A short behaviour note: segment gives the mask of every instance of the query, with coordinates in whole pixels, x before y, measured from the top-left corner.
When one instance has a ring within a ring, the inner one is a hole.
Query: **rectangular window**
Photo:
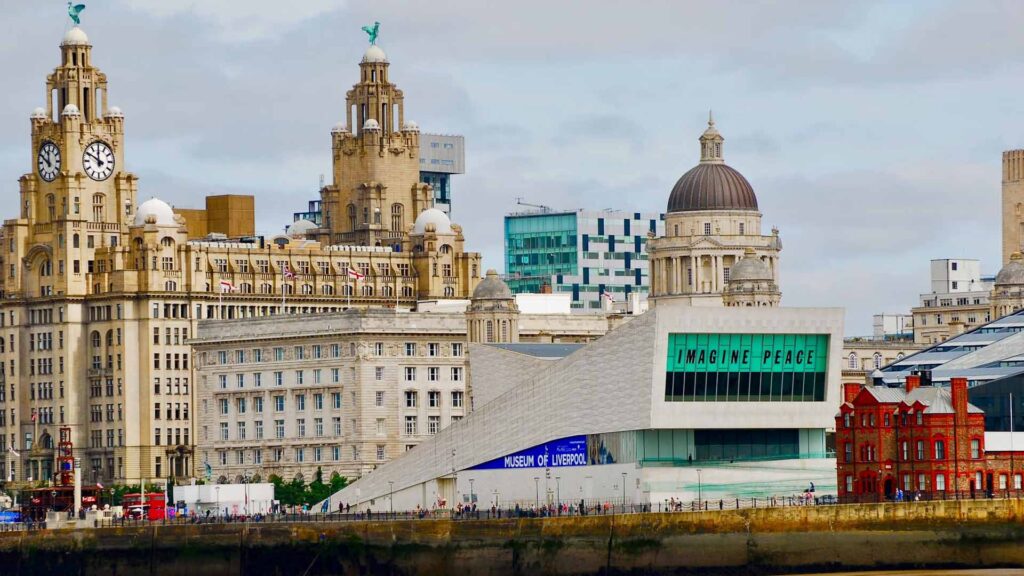
[[[275,408],[275,412],[283,412],[285,408],[285,398],[282,394],[278,396],[274,396]]]
[[[258,420],[254,422],[255,430],[255,435],[256,439],[263,439],[264,432],[263,427],[263,420]]]
[[[380,407],[384,406],[384,391],[375,391],[375,406]]]
[[[428,356],[433,357],[439,356],[440,344],[436,343],[428,343]]]
[[[936,440],[934,444],[934,454],[935,460],[945,460],[945,446],[944,441],[940,440]]]
[[[379,436],[384,436],[386,433],[386,419],[382,418],[376,418],[376,434]]]
[[[295,396],[296,406],[297,411],[304,411],[306,406],[306,396],[303,394],[299,394]]]
[[[415,381],[416,377],[416,367],[405,367],[404,371],[405,381],[409,382],[410,381]]]
[[[463,367],[451,367],[451,380],[454,382],[461,382],[463,379]]]
[[[385,445],[381,445],[377,444],[376,449],[377,461],[385,461]]]
[[[285,430],[284,419],[275,420],[275,437],[279,439],[284,438],[285,434]]]
[[[428,381],[432,381],[434,382],[439,381],[439,375],[440,367],[428,367]]]
[[[332,432],[334,436],[341,436],[342,432],[341,425],[341,417],[332,417]]]
[[[296,422],[297,436],[302,437],[306,435],[305,419],[297,419]]]
[[[340,381],[340,369],[338,368],[332,368],[331,371],[331,382],[334,383],[339,383]]]
[[[452,355],[454,357],[461,357],[463,353],[463,347],[462,343],[451,343]]]
[[[323,418],[314,418],[314,435],[317,437],[322,437],[324,434],[323,422]]]
[[[341,409],[341,392],[333,392],[331,395],[332,409]]]
[[[980,440],[976,439],[972,439],[970,444],[971,454],[971,459],[978,459],[981,457],[980,452]]]
[[[924,461],[926,459],[925,448],[925,442],[919,439],[916,444],[916,460],[920,461]]]
[[[464,393],[461,391],[452,391],[452,407],[457,408],[463,408],[463,403]]]
[[[283,372],[278,371],[273,373],[274,377],[274,384],[277,386],[282,386],[283,384]]]
[[[405,343],[405,356],[410,357],[415,356],[416,352],[416,343]]]
[[[405,434],[410,436],[412,435],[416,435],[417,431],[416,432],[417,416],[405,416]]]
[[[428,416],[428,434],[435,434],[439,431],[440,427],[440,416]]]
[[[405,404],[407,408],[415,408],[417,405],[417,391],[405,391]]]
[[[431,408],[440,408],[440,391],[428,391],[428,406]]]
[[[938,474],[935,478],[935,489],[938,491],[945,491],[946,487],[946,479],[944,474]]]

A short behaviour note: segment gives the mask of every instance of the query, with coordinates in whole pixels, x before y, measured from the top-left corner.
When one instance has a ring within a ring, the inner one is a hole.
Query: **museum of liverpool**
[[[593,342],[581,347],[538,344],[472,344],[469,349],[471,414],[333,495],[327,505],[349,504],[362,511],[408,510],[475,502],[482,508],[580,501],[656,505],[670,499],[741,499],[796,495],[814,483],[818,493],[835,492],[836,460],[828,444],[841,396],[840,367],[843,313],[842,309],[757,307],[698,307],[666,301]]]

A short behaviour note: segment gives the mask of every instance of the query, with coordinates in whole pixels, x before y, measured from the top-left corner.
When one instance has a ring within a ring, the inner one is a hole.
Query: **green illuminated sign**
[[[817,372],[826,370],[829,335],[823,334],[671,334],[669,338],[669,353],[667,371],[682,372]]]
[[[666,401],[824,401],[827,376],[829,334],[670,334],[668,345],[665,397]]]

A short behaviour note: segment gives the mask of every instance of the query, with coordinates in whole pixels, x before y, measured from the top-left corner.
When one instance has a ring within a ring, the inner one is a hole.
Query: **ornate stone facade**
[[[348,107],[367,106],[356,113],[367,128],[358,135],[333,134],[337,183],[346,203],[355,202],[359,213],[401,206],[397,219],[343,229],[344,222],[333,221],[341,246],[308,239],[308,233],[232,240],[190,240],[185,219],[165,203],[154,198],[138,206],[137,178],[125,169],[124,113],[107,103],[107,78],[93,63],[90,41],[79,28],[71,29],[61,45],[61,63],[47,78],[48,105],[31,113],[33,170],[20,178],[20,214],[4,221],[0,237],[0,362],[0,476],[20,481],[49,480],[54,469],[56,427],[68,426],[86,480],[126,482],[193,475],[198,466],[193,455],[195,369],[189,344],[201,320],[339,311],[348,307],[413,307],[419,299],[468,298],[479,280],[479,254],[465,251],[461,229],[430,209],[417,170],[417,130],[411,123],[400,131],[402,94],[386,83],[387,62],[364,57],[360,83],[349,97]],[[405,218],[420,224],[410,230]]]

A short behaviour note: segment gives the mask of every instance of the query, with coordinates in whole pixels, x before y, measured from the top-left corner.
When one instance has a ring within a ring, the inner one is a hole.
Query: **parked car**
[[[816,498],[816,504],[821,505],[833,505],[838,504],[838,498],[834,495],[823,495]]]

